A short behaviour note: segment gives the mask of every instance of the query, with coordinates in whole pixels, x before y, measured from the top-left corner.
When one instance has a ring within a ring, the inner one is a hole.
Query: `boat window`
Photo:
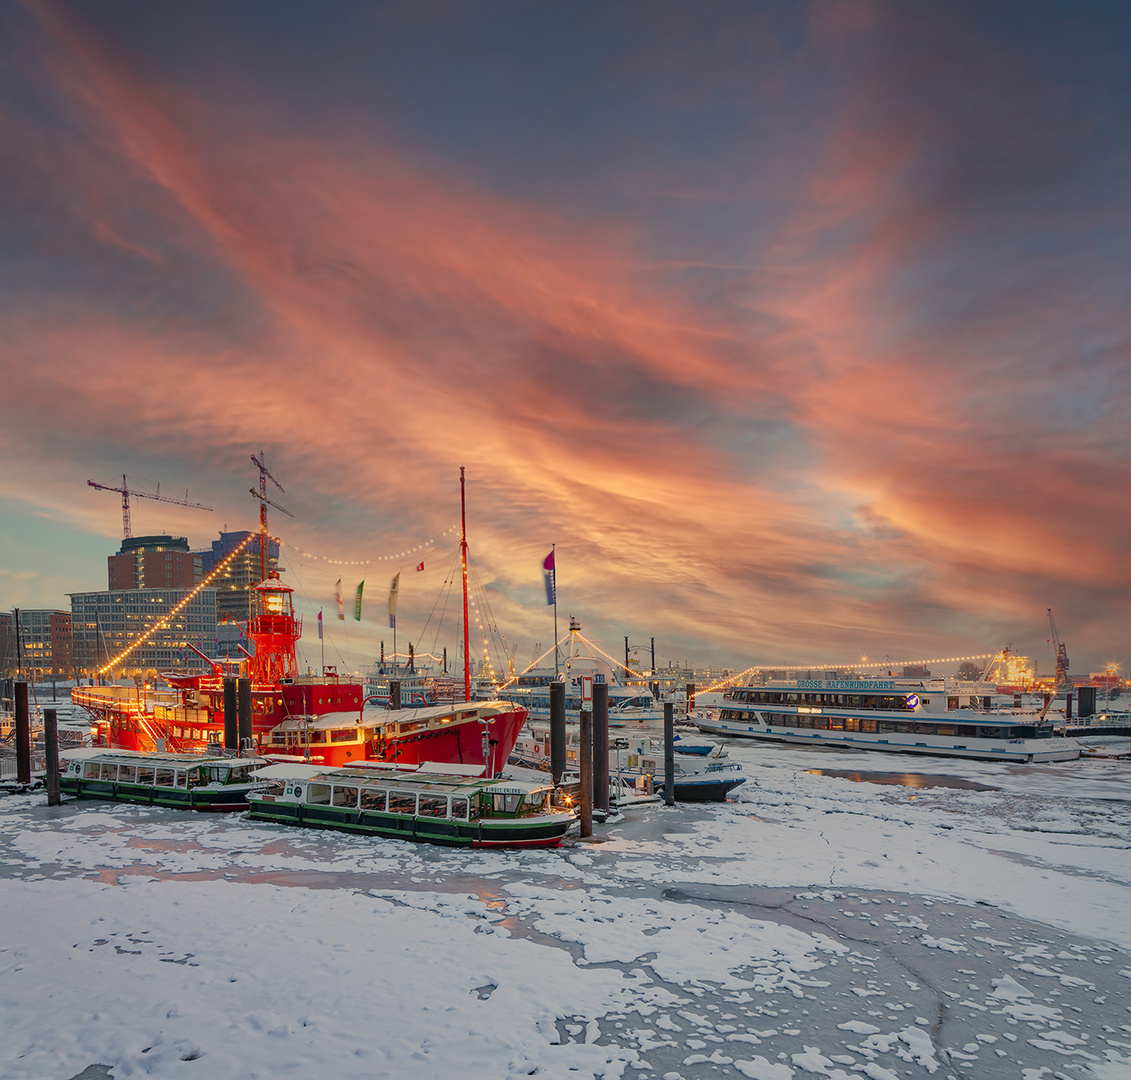
[[[357,728],[348,729],[335,729],[331,731],[331,742],[335,743],[348,742],[357,742]]]
[[[493,797],[493,809],[495,813],[514,813],[517,809],[522,798],[522,794],[495,794]]]
[[[828,728],[831,730],[845,730],[845,719],[840,717],[832,717],[828,719]]]
[[[312,743],[325,743],[327,740],[327,735],[325,730],[317,730],[310,733],[310,737],[309,741]]]
[[[374,789],[362,788],[360,794],[360,806],[362,810],[384,811],[386,804],[386,792],[382,789]]]
[[[323,805],[329,805],[331,798],[331,789],[329,785],[311,783],[308,788],[306,802],[310,804]]]
[[[151,767],[139,767],[137,771],[137,783],[152,786],[155,781],[155,769]]]
[[[877,721],[874,719],[863,719],[859,721],[860,725],[859,730],[863,732],[869,732],[873,733],[877,731]]]
[[[416,794],[410,792],[390,791],[388,801],[388,812],[413,815],[416,809]]]
[[[843,729],[850,731],[860,731],[860,721],[855,718],[846,718],[843,723]]]
[[[228,778],[228,782],[243,781],[248,779],[249,767],[245,765],[232,768],[229,773]]]
[[[895,733],[898,729],[898,724],[894,721],[881,720],[877,722],[876,730],[880,733]]]
[[[187,788],[187,772],[177,769],[175,779],[174,786],[178,788]]]
[[[420,794],[417,814],[424,816],[447,817],[447,795],[436,795]]]
[[[123,783],[135,783],[137,779],[137,770],[136,766],[126,766],[124,765],[119,767],[118,782]]]
[[[466,820],[468,816],[468,799],[465,797],[453,796],[451,800],[451,811],[450,815],[453,819],[460,820]]]
[[[341,787],[335,785],[333,791],[332,804],[335,806],[356,808],[358,804],[358,788],[353,786]]]
[[[997,739],[1003,737],[1003,732],[1000,727],[992,726],[979,726],[978,731],[978,736],[982,738]]]
[[[958,697],[947,697],[947,706],[948,710],[953,710],[959,708],[958,704],[959,700]]]
[[[919,734],[934,735],[936,732],[936,725],[932,723],[917,722],[912,725],[914,733]]]
[[[156,778],[155,782],[156,786],[168,787],[172,787],[174,783],[174,770],[170,768],[156,768]]]
[[[96,762],[89,762],[84,765],[83,776],[87,779],[98,779],[100,774],[100,765]]]
[[[953,737],[955,734],[955,725],[951,724],[941,724],[941,723],[936,726],[935,734],[942,736],[946,736]]]
[[[112,781],[116,780],[117,770],[117,764],[101,764],[100,779],[105,781],[107,780]]]

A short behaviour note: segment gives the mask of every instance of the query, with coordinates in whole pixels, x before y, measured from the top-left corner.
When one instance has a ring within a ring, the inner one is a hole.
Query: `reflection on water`
[[[852,781],[904,786],[915,788],[943,787],[979,791],[992,791],[1001,789],[956,777],[940,775],[837,770],[825,769],[808,769],[804,772],[809,774],[847,779]]]

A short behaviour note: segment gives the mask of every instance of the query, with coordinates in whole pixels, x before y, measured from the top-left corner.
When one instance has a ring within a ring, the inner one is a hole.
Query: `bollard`
[[[608,683],[594,683],[593,691],[593,807],[606,813],[610,812],[609,786],[609,737],[608,714]]]
[[[675,764],[674,759],[674,728],[673,705],[670,701],[664,704],[664,767],[665,771],[664,788],[664,802],[667,807],[675,805],[674,790]]]
[[[224,719],[224,747],[228,750],[239,750],[239,745],[237,693],[237,680],[226,676],[223,680]]]
[[[57,724],[57,709],[47,707],[44,711],[44,740],[46,775],[45,779],[48,798],[48,806],[57,806],[61,804]]]
[[[550,756],[551,776],[555,786],[560,784],[566,763],[565,686],[562,681],[554,681],[549,687],[550,723]]]
[[[14,683],[15,733],[17,765],[17,783],[26,785],[31,783],[30,725],[28,699],[28,684],[24,681],[18,681]]]
[[[580,775],[580,835],[584,838],[593,835],[593,718],[590,710],[582,710],[579,717],[580,737],[579,755]]]

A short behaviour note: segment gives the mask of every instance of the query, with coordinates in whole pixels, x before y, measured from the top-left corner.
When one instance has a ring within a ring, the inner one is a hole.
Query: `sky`
[[[1056,765],[1017,765],[870,752],[866,773],[856,752],[731,742],[749,777],[727,803],[636,806],[583,841],[543,850],[467,850],[251,821],[246,814],[208,814],[71,799],[51,809],[42,790],[0,800],[0,902],[13,914],[0,938],[0,1002],[9,1021],[0,1061],[10,1080],[75,1077],[97,1062],[115,1077],[238,1079],[290,1076],[577,1080],[941,1080],[948,1076],[992,1080],[1127,1080],[1131,1070],[1127,1031],[1131,809],[1124,762],[1093,757]]]
[[[432,640],[429,619],[458,554],[459,468],[466,468],[468,541],[480,617],[524,663],[555,637],[540,565],[555,550],[561,634],[571,616],[612,655],[655,638],[657,662],[732,666],[938,659],[1013,648],[1052,673],[1049,608],[1077,676],[1115,662],[1131,674],[1128,602],[1129,321],[1131,12],[1125,5],[1032,3],[399,3],[317,6],[283,3],[0,2],[0,12],[0,359],[6,420],[0,427],[0,607],[69,607],[66,593],[106,587],[106,560],[122,537],[120,498],[86,483],[121,484],[211,506],[211,512],[141,499],[131,509],[134,534],[169,531],[204,549],[220,530],[257,527],[252,454],[263,452],[282,487],[270,522],[310,634],[311,617],[366,581],[362,621],[332,622],[332,652],[353,669],[392,645],[384,599],[399,570],[398,640]]]

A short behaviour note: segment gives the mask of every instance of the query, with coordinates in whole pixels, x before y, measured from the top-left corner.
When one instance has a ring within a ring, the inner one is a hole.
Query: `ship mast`
[[[462,465],[460,471],[461,495],[461,554],[463,585],[463,613],[465,701],[471,701],[470,677],[468,589],[465,482],[465,471]]]

